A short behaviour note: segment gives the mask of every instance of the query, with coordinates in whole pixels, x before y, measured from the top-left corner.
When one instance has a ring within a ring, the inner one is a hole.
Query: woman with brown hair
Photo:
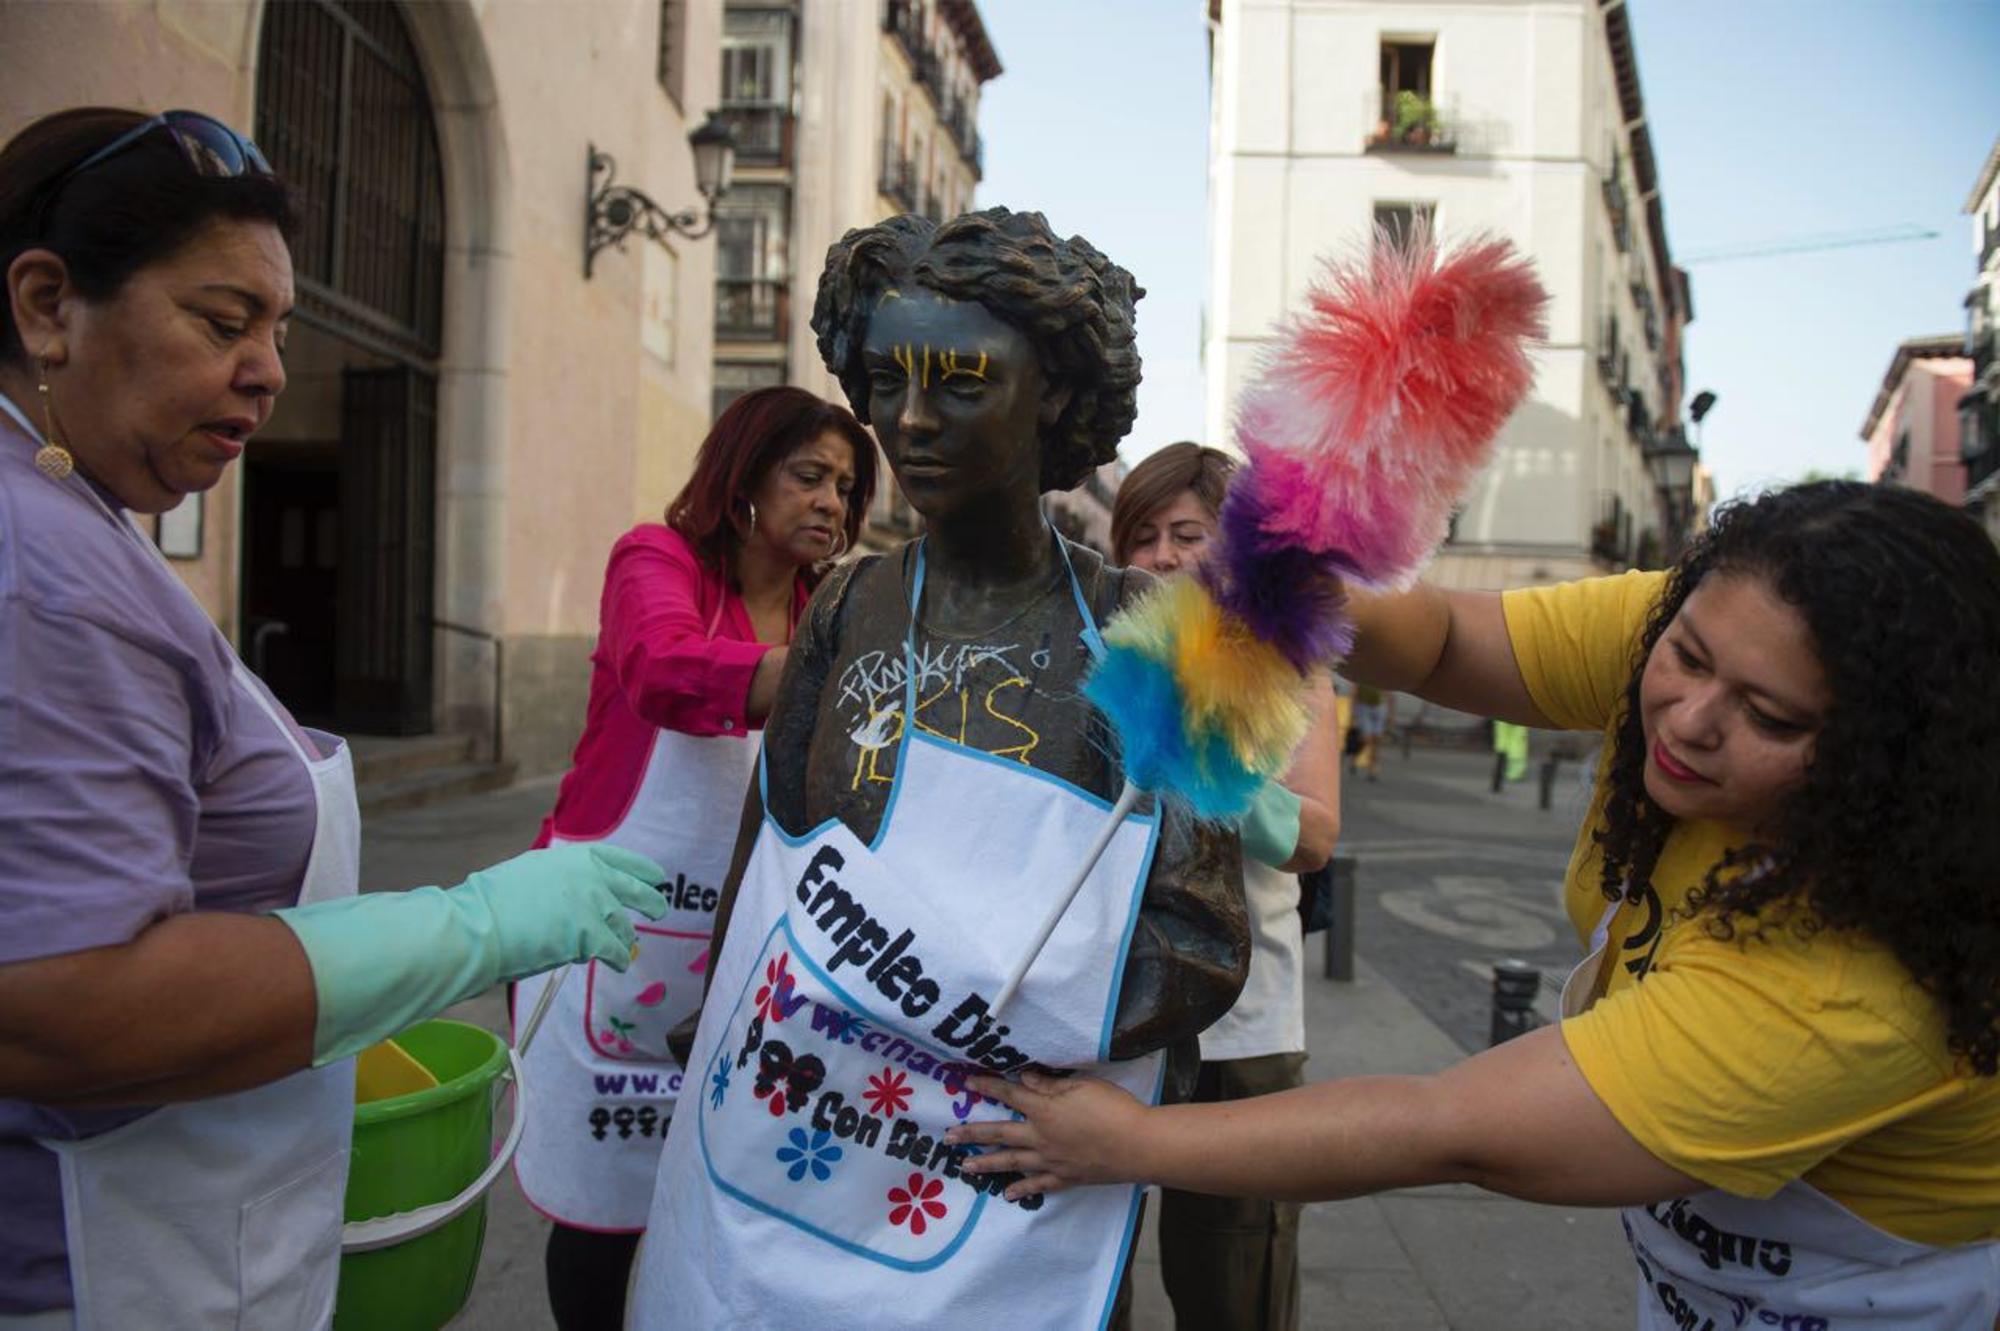
[[[1253,947],[1248,978],[1236,1004],[1200,1036],[1201,1062],[1193,1102],[1218,1104],[1304,1085],[1303,947],[1297,874],[1324,866],[1339,832],[1339,753],[1330,679],[1321,678],[1312,687],[1313,724],[1283,780],[1267,787],[1243,827],[1243,874]],[[1215,1196],[1169,1188],[1162,1192],[1159,1234],[1162,1276],[1180,1327],[1207,1331],[1289,1331],[1299,1320],[1298,1203]],[[1208,557],[1236,462],[1220,451],[1181,441],[1156,451],[1131,471],[1120,485],[1111,519],[1114,561],[1167,577],[1195,570]]]
[[[664,1037],[700,1004],[715,906],[732,844],[731,832],[800,615],[821,575],[855,541],[875,485],[875,446],[851,413],[800,388],[773,386],[741,396],[719,416],[697,456],[694,472],[660,523],[642,523],[616,542],[607,566],[585,728],[538,843],[608,843],[639,850],[665,867],[666,916],[639,929],[640,955],[622,976],[594,966],[557,990],[547,1025],[526,1056],[537,1091],[517,1158],[517,1175],[529,1203],[555,1222],[546,1252],[551,1308],[562,1331],[621,1326],[628,1269],[645,1221],[656,1163],[683,1077]],[[516,1016],[530,1011],[550,979],[517,987]]]

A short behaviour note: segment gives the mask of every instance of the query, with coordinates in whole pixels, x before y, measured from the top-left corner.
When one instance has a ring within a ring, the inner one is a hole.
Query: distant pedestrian
[[[1086,1079],[974,1083],[1028,1118],[960,1130],[953,1139],[999,1146],[968,1168],[1029,1171],[1021,1191],[1133,1178],[1223,1194],[1322,1199],[1458,1180],[1549,1203],[1620,1206],[1639,1272],[1641,1328],[1770,1325],[1985,1331],[2000,1312],[2000,775],[2000,552],[1964,513],[1903,488],[1821,481],[1726,506],[1674,569],[1488,595],[1419,588],[1362,603],[1351,674],[1447,705],[1537,726],[1602,732],[1610,750],[1568,871],[1568,912],[1591,953],[1565,986],[1562,1022],[1491,1049],[1437,1076],[1337,1080],[1239,1105],[1141,1108],[1117,1090]]]
[[[1383,690],[1367,683],[1358,683],[1355,688],[1353,712],[1353,740],[1348,749],[1350,756],[1350,771],[1364,774],[1369,781],[1376,781],[1381,740],[1390,720],[1391,700]]]
[[[1228,1102],[1304,1084],[1303,942],[1297,873],[1323,867],[1337,838],[1339,799],[1338,731],[1330,680],[1314,686],[1315,721],[1283,781],[1270,787],[1244,826],[1244,881],[1252,934],[1251,970],[1237,1004],[1200,1036],[1201,1060],[1195,1103]],[[1163,1281],[1182,1331],[1291,1331],[1299,1320],[1298,1205],[1169,1189],[1162,1192],[1159,1234]],[[1159,450],[1137,466],[1120,485],[1112,520],[1114,561],[1164,576],[1193,572],[1210,553],[1234,460],[1217,450],[1179,442]]]
[[[1497,719],[1492,722],[1494,751],[1502,764],[1502,774],[1508,783],[1525,779],[1529,764],[1529,727]]]

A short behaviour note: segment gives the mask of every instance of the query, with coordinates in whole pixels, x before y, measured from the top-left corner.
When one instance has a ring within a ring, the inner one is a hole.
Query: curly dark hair
[[[858,419],[869,424],[869,378],[861,356],[867,328],[883,290],[911,281],[950,299],[975,301],[1030,339],[1051,385],[1068,387],[1072,396],[1057,420],[1042,429],[1041,490],[1068,490],[1115,456],[1117,445],[1134,423],[1141,364],[1135,343],[1134,305],[1145,293],[1128,273],[1080,237],[1059,240],[1041,214],[996,207],[938,224],[915,214],[898,215],[874,226],[851,230],[828,251],[811,321],[825,365],[839,380]]]
[[[1899,487],[1827,480],[1778,490],[1727,505],[1674,568],[1643,632],[1607,769],[1601,885],[1607,900],[1642,898],[1674,820],[1646,793],[1639,681],[1646,659],[1695,587],[1718,571],[1759,576],[1803,617],[1833,697],[1801,783],[1782,802],[1764,840],[1735,848],[1708,872],[1680,909],[1721,938],[1781,925],[1808,937],[1824,930],[1861,930],[1887,946],[1944,1011],[1950,1050],[1983,1076],[2000,1072],[2000,691],[2000,552],[1972,519],[1927,494]]]

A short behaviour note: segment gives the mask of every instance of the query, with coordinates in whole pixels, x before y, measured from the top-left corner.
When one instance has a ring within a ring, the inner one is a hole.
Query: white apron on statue
[[[1891,1331],[1991,1331],[2000,1315],[2000,1243],[1989,1242],[1946,1248],[1928,1246],[1888,1234],[1802,1181],[1794,1180],[1769,1199],[1747,1199],[1714,1188],[1652,1206],[1623,1208],[1620,1218],[1638,1266],[1639,1331],[1723,1331],[1767,1327],[1793,1331]],[[1591,1005],[1617,903],[1611,905],[1593,933],[1590,955],[1570,974],[1562,993],[1562,1016],[1578,1016]]]
[[[355,1073],[349,1059],[250,1090],[162,1108],[110,1133],[75,1142],[43,1141],[59,1157],[75,1323],[80,1331],[123,1331],[143,1327],[226,1327],[252,1331],[312,1331],[330,1324],[338,1276],[344,1202],[354,1111]],[[310,732],[331,757],[312,758],[264,688],[238,663],[233,669],[235,686],[248,692],[284,733],[311,774],[317,810],[314,837],[298,905],[353,895],[358,884],[359,826],[350,751],[337,737]]]
[[[1048,774],[905,729],[889,802],[872,846],[834,819],[795,839],[766,818],[745,872],[692,1055],[696,1098],[669,1135],[630,1300],[634,1328],[919,1325],[1097,1328],[1107,1317],[1132,1236],[1138,1188],[1091,1188],[1009,1203],[1000,1195],[1011,1178],[965,1175],[941,1137],[955,1123],[1006,1114],[963,1085],[967,1070],[1016,1071],[1027,1065],[1086,1069],[1156,1103],[1164,1066],[1162,1055],[1106,1063],[1118,991],[1159,829],[1156,814],[1126,819],[999,1023],[984,1012],[1106,818],[1110,803]],[[1071,574],[1087,642],[1096,631]],[[916,671],[909,670],[903,706],[912,709]],[[923,558],[918,551],[913,601],[922,594]]]
[[[667,913],[655,922],[633,913],[640,953],[624,974],[593,960],[565,981],[523,1062],[536,1091],[515,1162],[517,1178],[531,1206],[566,1226],[629,1233],[644,1228],[661,1146],[682,1087],[683,1071],[667,1048],[665,1035],[701,1006],[715,911],[758,749],[748,736],[697,737],[658,728],[637,792],[623,818],[600,840],[645,854],[664,867]],[[558,972],[519,981],[514,998],[517,1024]],[[713,639],[721,606],[708,631]]]

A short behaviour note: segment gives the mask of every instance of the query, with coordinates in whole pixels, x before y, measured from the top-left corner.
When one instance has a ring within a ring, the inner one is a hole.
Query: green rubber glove
[[[366,894],[276,912],[298,938],[312,966],[318,1001],[313,1063],[315,1067],[347,1057],[492,986],[593,957],[622,972],[629,966],[636,937],[629,910],[655,920],[665,913],[662,868],[641,854],[597,842],[537,849],[479,872],[455,887]]]
[[[1259,792],[1240,826],[1240,834],[1245,855],[1273,868],[1281,868],[1296,852],[1300,830],[1301,798],[1289,789],[1274,781],[1266,784]]]

